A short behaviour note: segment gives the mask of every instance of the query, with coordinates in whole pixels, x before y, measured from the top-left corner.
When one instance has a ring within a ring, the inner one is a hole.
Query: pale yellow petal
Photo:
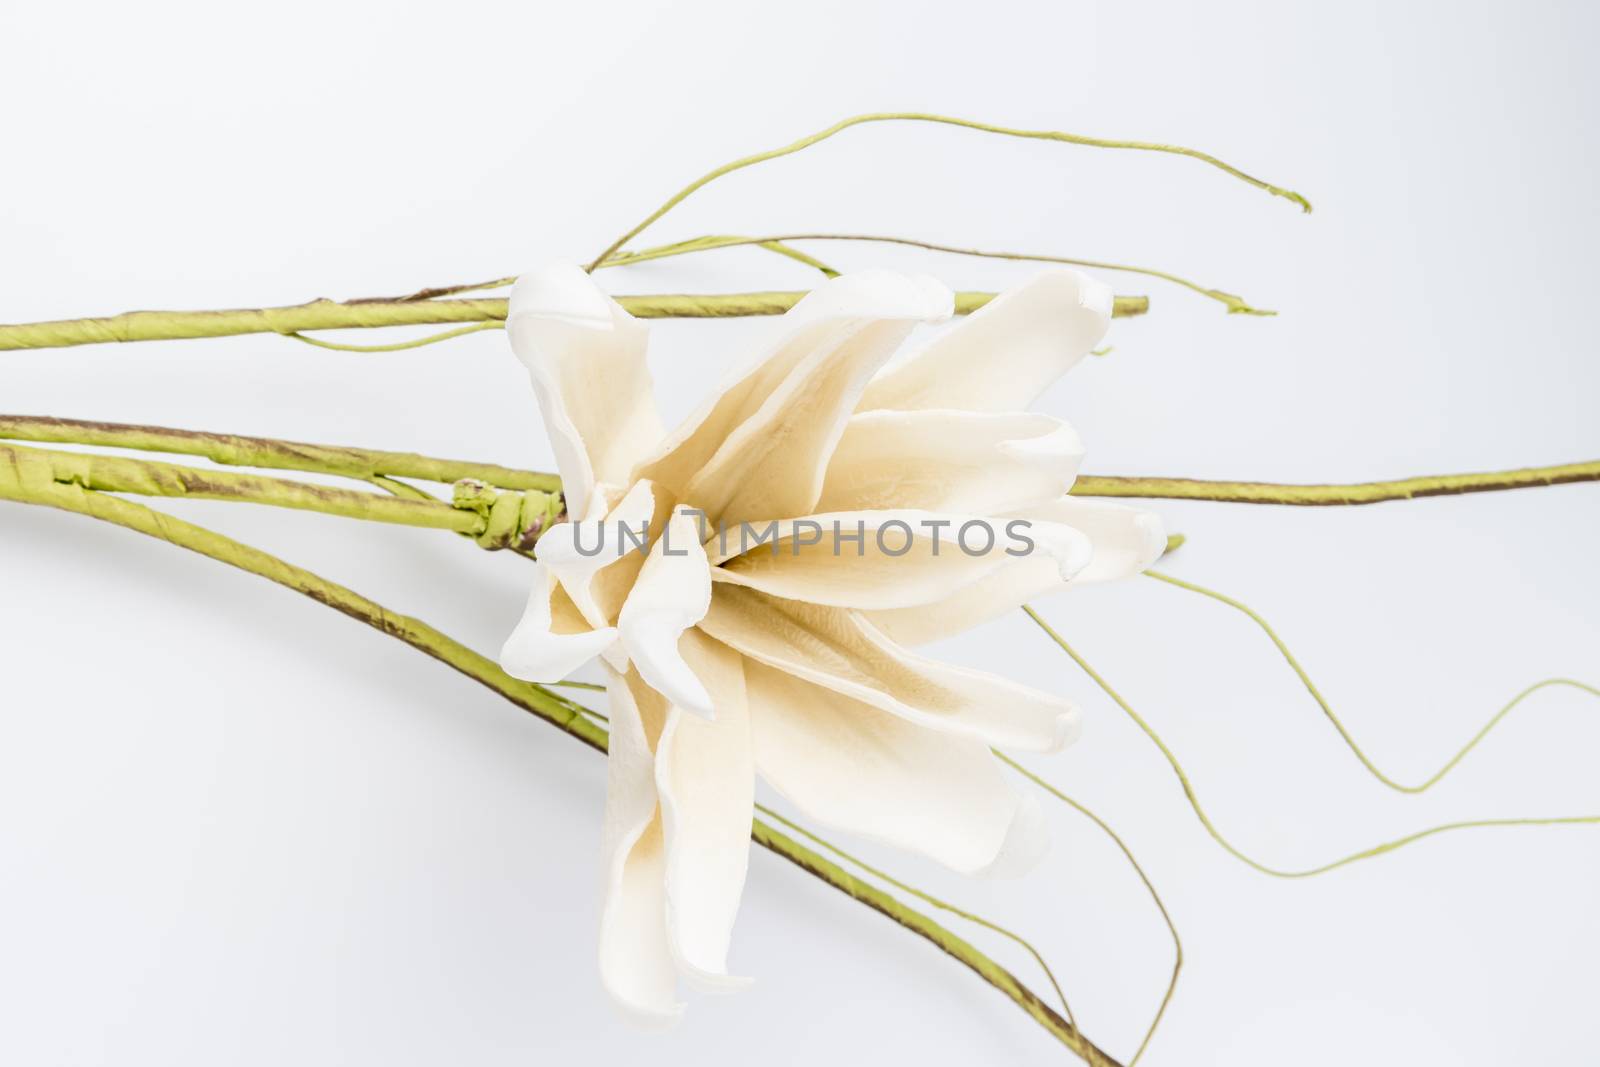
[[[673,706],[657,749],[655,780],[661,806],[667,861],[665,879],[669,943],[680,971],[699,987],[723,990],[744,986],[749,980],[728,974],[726,959],[746,875],[753,815],[753,769],[742,657],[693,629],[681,640],[686,659],[710,695],[715,711],[713,722]]]
[[[1011,789],[1002,766],[982,742],[921,727],[879,709],[748,659],[745,673],[751,711],[751,732],[757,772],[778,792],[816,823],[924,855],[961,873],[1020,873],[1039,857],[1048,845],[1037,810]]]
[[[598,965],[604,988],[632,1022],[649,1027],[671,1026],[684,1011],[676,995],[676,969],[668,934],[666,882],[667,856],[655,782],[655,753],[668,713],[665,703],[634,675],[624,676],[608,670],[608,693],[610,697],[610,748],[607,767],[607,792],[603,836],[604,875]]]
[[[509,298],[506,328],[514,351],[529,371],[556,458],[570,512],[578,516],[587,513],[590,494],[597,482],[627,485],[630,469],[663,435],[645,356],[648,329],[598,288],[580,268],[563,263],[519,277]]]
[[[1082,584],[1113,580],[1142,572],[1159,558],[1166,546],[1165,529],[1157,514],[1117,504],[1077,497],[1064,497],[1047,504],[1005,517],[1006,523],[1022,517],[1035,526],[1052,528],[1069,527],[1080,532],[1093,548],[1087,565],[1066,580],[1050,560],[1037,555],[1009,560],[982,582],[960,589],[937,601],[912,608],[867,612],[869,619],[900,644],[915,645],[951,636],[1013,611],[1028,601]]]
[[[1068,267],[1043,271],[999,296],[950,328],[922,350],[885,368],[861,400],[860,411],[946,409],[982,411],[1020,411],[1026,409],[1041,393],[1076,364],[1100,341],[1109,325],[1114,300],[1110,288]]]
[[[1080,714],[1070,702],[996,676],[931,660],[898,647],[857,612],[771,597],[750,589],[720,585],[700,629],[752,659],[886,711],[918,725],[971,738],[996,747],[1042,751],[1056,751],[1077,737]]]
[[[802,299],[776,325],[777,340],[638,468],[637,475],[658,482],[681,501],[703,509],[711,520],[799,516],[813,510],[829,455],[868,381],[918,322],[935,321],[949,315],[954,300],[948,289],[930,279],[880,271],[866,271],[830,280]]]
[[[644,680],[673,704],[706,718],[714,714],[711,695],[680,652],[680,637],[703,618],[711,600],[710,569],[695,515],[681,508],[666,522],[663,534],[655,541],[619,614],[618,630],[624,649]]]
[[[719,533],[715,543],[713,581],[745,586],[785,598],[841,607],[882,610],[937,602],[996,573],[1018,554],[1047,557],[1064,578],[1090,562],[1089,539],[1070,527],[1019,519],[1017,527],[982,516],[903,510],[819,514],[800,519],[751,524]]]
[[[1011,412],[881,410],[861,413],[851,418],[833,453],[816,510],[823,512],[907,508],[986,515],[1006,512],[1053,500],[1066,492],[1077,475],[1084,448],[1070,426],[1047,415]]]
[[[553,682],[562,680],[575,670],[612,646],[617,641],[617,631],[610,627],[595,628],[583,616],[559,585],[548,567],[536,562],[532,568],[530,593],[523,616],[503,645],[499,658],[500,665],[509,675],[526,681]]]

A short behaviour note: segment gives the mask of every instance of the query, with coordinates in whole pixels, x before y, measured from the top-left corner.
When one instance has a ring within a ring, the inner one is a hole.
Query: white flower
[[[636,1021],[664,1024],[680,1015],[676,979],[719,989],[744,983],[725,967],[731,930],[746,874],[755,774],[815,822],[916,851],[964,873],[1026,868],[1048,844],[1036,805],[1011,789],[989,747],[1052,752],[1076,736],[1077,710],[1067,701],[987,674],[931,661],[903,647],[962,631],[1056,588],[1140,572],[1163,551],[1163,527],[1149,513],[1067,496],[1083,452],[1065,423],[1023,410],[1103,336],[1113,304],[1109,289],[1072,270],[1051,270],[1007,292],[902,359],[887,361],[917,325],[950,317],[953,294],[935,280],[872,270],[827,281],[778,320],[765,350],[671,435],[660,426],[645,360],[647,331],[577,267],[561,266],[522,277],[512,293],[507,324],[513,349],[530,371],[573,517],[543,534],[528,611],[501,653],[506,671],[528,681],[555,682],[597,655],[605,662],[611,711],[600,968],[606,989]],[[1023,518],[1035,553],[953,550],[955,532],[975,518],[998,530]],[[648,521],[654,540],[647,554],[597,544]],[[774,519],[780,544],[740,548],[737,523],[759,532]],[[833,522],[862,538],[836,543]],[[813,543],[809,518],[828,535]]]

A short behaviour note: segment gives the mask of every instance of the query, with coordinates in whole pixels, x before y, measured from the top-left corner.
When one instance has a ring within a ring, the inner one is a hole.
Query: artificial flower
[[[746,875],[756,775],[814,822],[900,847],[970,874],[1027,869],[1048,843],[1036,804],[1011,788],[990,748],[1049,752],[1076,737],[1079,713],[1069,701],[975,670],[938,663],[906,647],[959,632],[1057,588],[1138,573],[1164,549],[1162,524],[1145,511],[1067,496],[1084,450],[1066,423],[1025,409],[1104,335],[1113,306],[1110,290],[1074,270],[1045,271],[892,361],[917,326],[950,318],[953,294],[934,279],[872,270],[828,280],[775,322],[768,344],[674,432],[661,426],[646,363],[647,330],[575,266],[557,266],[520,278],[510,298],[507,326],[514,351],[529,369],[559,469],[569,518],[540,537],[528,610],[502,650],[502,667],[520,679],[553,683],[598,656],[606,673],[611,713],[599,962],[604,987],[635,1021],[666,1024],[681,1015],[678,981],[715,989],[743,984],[726,966],[731,933]],[[1002,535],[1019,521],[1032,551],[1020,553]],[[647,532],[643,550],[623,549],[628,531]]]

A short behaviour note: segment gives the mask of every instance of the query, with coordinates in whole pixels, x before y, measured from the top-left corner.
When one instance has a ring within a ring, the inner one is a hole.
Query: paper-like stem
[[[1208,153],[1183,146],[1154,142],[1094,137],[1060,131],[1019,129],[955,117],[921,112],[881,112],[852,116],[782,147],[751,154],[718,167],[685,186],[644,219],[615,240],[589,264],[592,271],[679,204],[700,189],[726,175],[764,162],[793,154],[830,138],[851,127],[880,122],[906,122],[939,124],[1021,139],[1052,141],[1088,147],[1172,154],[1198,160],[1275,196],[1286,198],[1308,213],[1313,209],[1310,202],[1300,194],[1254,177]]]
[[[295,470],[346,476],[370,482],[387,475],[448,483],[469,477],[503,489],[558,492],[560,484],[558,476],[475,461],[440,459],[409,453],[128,424],[21,415],[0,415],[0,439],[90,445],[198,456],[226,465]],[[1347,506],[1441,495],[1496,491],[1600,480],[1600,460],[1507,471],[1411,477],[1389,481],[1345,484],[1287,484],[1152,477],[1080,475],[1070,490],[1074,495],[1166,499],[1299,506]]]
[[[416,619],[392,612],[357,593],[254,548],[198,526],[129,501],[54,480],[48,467],[34,462],[0,459],[0,499],[47,506],[110,522],[187,549],[283,585],[404,642],[504,696],[514,704],[603,753],[609,740],[604,729],[584,716],[571,702],[537,685],[514,680],[490,660]],[[1009,971],[933,919],[857,877],[764,822],[753,823],[752,839],[824,882],[863,903],[936,945],[1010,998],[1063,1045],[1096,1067],[1116,1067],[1116,1061],[1087,1039]]]
[[[27,469],[60,484],[74,484],[93,491],[259,504],[377,522],[449,531],[473,538],[480,547],[491,550],[508,549],[531,558],[537,539],[564,516],[564,500],[558,492],[500,490],[470,479],[456,483],[450,504],[408,485],[380,476],[370,480],[385,492],[367,492],[267,476],[198,469],[160,461],[0,444],[0,463]]]
[[[447,483],[470,477],[503,489],[557,492],[561,488],[557,475],[522,470],[489,463],[435,458],[411,453],[309,443],[143,425],[19,415],[0,415],[0,439],[78,444],[203,457],[223,465],[312,472],[370,481],[387,476]]]
[[[293,480],[223,471],[211,471],[158,461],[0,444],[0,465],[38,469],[38,477],[97,491],[180,498],[247,502],[367,520],[436,529],[477,536],[487,525],[480,515],[442,502],[402,498],[392,494],[357,491]]]
[[[724,248],[754,245],[794,258],[810,259],[789,246],[789,242],[804,241],[861,242],[900,245],[931,251],[972,257],[1069,265],[1091,269],[1133,273],[1168,281],[1220,303],[1231,313],[1258,316],[1275,316],[1277,312],[1254,307],[1238,295],[1202,285],[1167,271],[1103,261],[1044,254],[977,249],[895,236],[810,232],[755,237],[732,235],[711,235],[631,252],[617,252],[603,263],[600,267],[619,267],[677,256]],[[832,274],[838,273],[813,260],[809,264]]]
[[[1032,607],[1025,604],[1022,609],[1048,637],[1119,707],[1158,750],[1175,775],[1189,805],[1206,833],[1225,851],[1246,865],[1265,875],[1288,880],[1311,878],[1389,853],[1436,836],[1470,830],[1515,828],[1600,825],[1600,814],[1572,816],[1495,818],[1452,821],[1410,833],[1311,867],[1292,869],[1278,868],[1254,859],[1221,833],[1201,803],[1197,791],[1176,755],[1146,719],[1099,675],[1075,649]]]
[[[288,335],[313,330],[503,321],[507,312],[507,299],[410,300],[397,299],[338,302],[324,299],[294,306],[210,311],[134,311],[112,316],[0,326],[0,351],[74,346],[98,343],[207,338],[267,333]],[[722,294],[670,294],[617,297],[622,306],[637,318],[711,318],[779,315],[788,310],[805,295],[805,290]],[[1149,310],[1147,296],[1118,296],[1112,313],[1118,317],[1140,316]],[[992,300],[994,292],[957,292],[956,313],[967,314]]]
[[[1290,484],[1155,477],[1080,476],[1070,490],[1074,495],[1174,499],[1257,504],[1301,506],[1364,505],[1388,501],[1534,487],[1600,480],[1600,459],[1574,463],[1492,472],[1420,476],[1388,481],[1345,484]]]

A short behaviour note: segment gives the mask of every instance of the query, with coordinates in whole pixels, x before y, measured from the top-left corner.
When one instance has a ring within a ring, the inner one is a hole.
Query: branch
[[[415,454],[136,425],[32,416],[0,415],[0,439],[92,445],[203,456],[221,464],[310,471],[371,481],[384,475],[448,482],[469,478],[502,488],[559,492],[559,477],[474,461],[439,459]],[[1172,478],[1081,475],[1071,488],[1073,495],[1112,497],[1175,499],[1302,506],[1357,505],[1430,496],[1494,491],[1600,480],[1600,460],[1497,472],[1420,476],[1390,481],[1346,484],[1288,484]]]
[[[1494,472],[1420,476],[1390,481],[1344,484],[1287,484],[1150,477],[1080,476],[1070,490],[1075,495],[1107,497],[1135,497],[1299,506],[1362,505],[1388,501],[1555,485],[1600,480],[1600,459],[1566,464]]]
[[[323,299],[286,307],[208,311],[133,311],[113,316],[0,326],[0,351],[73,346],[96,343],[208,338],[265,333],[290,335],[312,330],[502,321],[508,312],[506,299],[409,300],[408,298],[339,302]],[[788,310],[805,295],[805,291],[774,291],[736,294],[670,294],[617,297],[622,306],[637,318],[710,318],[778,315]],[[1149,301],[1146,296],[1117,296],[1113,315],[1126,318],[1147,313]],[[967,314],[989,302],[995,294],[986,292],[957,292],[956,313]]]
[[[109,522],[168,542],[290,588],[408,644],[496,692],[518,706],[600,752],[607,752],[608,738],[604,729],[584,716],[573,703],[539,686],[513,679],[490,660],[418,620],[392,612],[353,591],[240,542],[138,504],[52,479],[46,466],[14,457],[0,459],[0,499],[47,506]],[[1067,1048],[1097,1067],[1117,1067],[1116,1063],[1006,969],[930,917],[856,877],[764,822],[753,822],[752,840],[834,887],[933,943],[1011,999]]]
[[[619,267],[716,249],[753,245],[806,261],[810,259],[789,246],[788,242],[806,241],[859,242],[900,245],[949,254],[1016,261],[1051,263],[1138,274],[1171,282],[1222,304],[1229,313],[1257,316],[1275,316],[1277,312],[1253,307],[1240,296],[1219,289],[1209,288],[1166,271],[1101,261],[1052,255],[975,249],[895,236],[824,233],[794,233],[759,237],[712,235],[641,250],[617,252],[600,264],[600,268]],[[832,274],[838,273],[811,259],[809,264]]]
[[[1163,153],[1188,157],[1210,165],[1246,183],[1295,203],[1307,214],[1313,209],[1310,202],[1300,194],[1260,180],[1205,152],[1182,146],[1152,142],[1092,137],[1058,131],[1017,129],[953,117],[919,112],[865,113],[845,119],[783,147],[746,156],[718,167],[685,186],[649,215],[613,242],[587,268],[592,271],[637,236],[698,190],[726,175],[748,167],[796,153],[857,125],[882,122],[912,122],[940,124],[1022,139],[1053,141],[1090,147]]]
[[[273,439],[130,424],[19,415],[0,415],[0,438],[47,443],[69,443],[198,456],[223,465],[316,472],[368,481],[387,476],[451,483],[468,477],[506,489],[559,492],[560,481],[556,475],[525,471],[488,463],[434,458],[411,453],[305,443]]]
[[[37,471],[37,477],[90,490],[167,497],[247,502],[367,520],[444,530],[475,536],[484,529],[484,520],[471,510],[461,510],[440,501],[426,501],[271,477],[201,469],[157,461],[114,456],[39,449],[15,445],[0,445],[0,464]]]
[[[372,493],[272,477],[203,470],[165,462],[0,444],[0,464],[27,471],[33,479],[102,492],[251,503],[314,512],[340,517],[450,531],[473,538],[479,546],[489,550],[508,549],[531,558],[537,538],[564,516],[564,500],[560,493],[502,491],[470,479],[456,483],[450,504],[387,478],[372,479],[387,492]]]

